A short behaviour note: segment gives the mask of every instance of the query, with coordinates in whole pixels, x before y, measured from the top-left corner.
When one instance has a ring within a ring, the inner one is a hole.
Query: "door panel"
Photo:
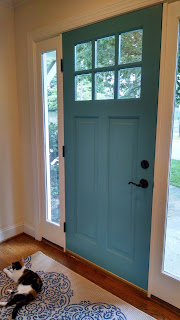
[[[66,188],[67,249],[147,290],[151,218],[156,124],[161,34],[161,23],[162,5],[153,7],[117,17],[63,34],[64,78],[65,143],[66,149],[65,167]],[[147,179],[150,186],[145,189],[127,184],[131,181],[138,183],[142,178]],[[141,160],[149,160],[150,166],[146,170],[141,167]]]
[[[75,166],[76,178],[75,182],[76,188],[76,203],[75,207],[76,215],[76,234],[80,237],[96,242],[97,235],[96,224],[97,226],[96,217],[96,213],[94,209],[96,206],[96,196],[95,198],[97,181],[96,175],[97,161],[97,127],[98,123],[96,118],[75,118],[75,145]],[[86,215],[84,214],[86,211]]]
[[[133,176],[134,180],[136,176],[136,168],[134,165],[137,161],[137,146],[136,144],[138,132],[138,119],[109,119],[109,146],[108,150],[109,188],[108,192],[109,196],[108,202],[109,202],[107,227],[108,241],[107,248],[117,254],[120,254],[128,257],[132,259],[133,253],[134,225],[134,219],[135,205],[133,199],[133,193],[129,191],[129,186],[127,183]],[[122,194],[126,194],[126,197],[121,197]]]

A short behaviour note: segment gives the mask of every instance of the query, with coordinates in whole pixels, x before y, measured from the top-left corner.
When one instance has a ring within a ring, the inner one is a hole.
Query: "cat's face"
[[[21,260],[22,261],[17,261],[12,263],[12,269],[15,270],[20,270],[24,265],[23,261]]]

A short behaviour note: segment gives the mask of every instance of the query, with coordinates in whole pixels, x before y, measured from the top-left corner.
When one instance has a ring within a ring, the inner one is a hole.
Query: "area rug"
[[[67,320],[100,320],[104,319],[109,320],[149,320],[155,319],[142,312],[115,296],[86,279],[45,255],[41,252],[38,252],[25,259],[26,267],[35,271],[41,276],[43,283],[42,290],[35,301],[24,307],[20,310],[16,319],[19,320],[52,320],[56,319]],[[0,301],[4,301],[8,299],[8,289],[16,288],[14,282],[7,277],[5,273],[1,270],[0,275]],[[0,320],[9,320],[11,317],[13,307],[0,307]]]

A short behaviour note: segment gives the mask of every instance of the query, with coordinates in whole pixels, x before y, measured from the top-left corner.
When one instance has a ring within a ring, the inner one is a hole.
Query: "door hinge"
[[[64,222],[64,232],[66,232],[66,222]]]
[[[63,72],[63,59],[61,59],[61,72]]]
[[[65,146],[62,146],[62,157],[65,157]]]

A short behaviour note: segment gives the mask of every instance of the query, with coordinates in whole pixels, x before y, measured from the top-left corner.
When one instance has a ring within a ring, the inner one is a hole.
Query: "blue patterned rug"
[[[37,253],[25,259],[26,267],[36,271],[41,276],[43,283],[42,290],[35,301],[24,307],[20,310],[16,319],[19,320],[52,320],[56,319],[67,320],[100,320],[104,319],[109,320],[149,320],[155,319],[142,312],[84,278],[48,257],[41,252],[37,252]],[[7,300],[9,295],[7,290],[12,289],[16,287],[15,283],[7,277],[5,273],[1,271],[0,274],[0,301]],[[13,307],[0,307],[0,320],[9,320],[11,317]]]

